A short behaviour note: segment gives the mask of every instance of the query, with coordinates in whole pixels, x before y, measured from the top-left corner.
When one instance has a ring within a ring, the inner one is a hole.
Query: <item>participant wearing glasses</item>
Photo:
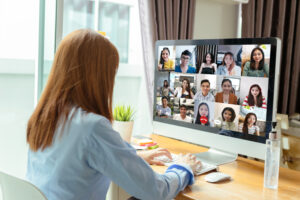
[[[190,58],[192,57],[192,53],[188,50],[186,50],[182,52],[181,57],[181,64],[176,66],[175,67],[175,72],[186,73],[196,73],[196,69],[193,67],[189,65]]]

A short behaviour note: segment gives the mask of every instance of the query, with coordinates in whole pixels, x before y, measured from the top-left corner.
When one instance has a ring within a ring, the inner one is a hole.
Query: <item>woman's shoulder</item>
[[[84,109],[80,108],[78,108],[74,116],[73,120],[74,120],[79,123],[83,126],[91,127],[98,126],[98,127],[101,126],[108,128],[111,128],[111,122],[105,117],[101,115],[94,113],[85,111]]]
[[[250,65],[251,62],[249,60],[245,62],[245,65]]]
[[[222,98],[223,94],[223,92],[218,92],[215,97],[216,99],[217,102],[217,99]]]

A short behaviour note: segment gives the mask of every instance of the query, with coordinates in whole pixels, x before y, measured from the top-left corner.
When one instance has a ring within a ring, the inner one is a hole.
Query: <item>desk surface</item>
[[[300,172],[284,168],[280,168],[279,181],[279,185],[278,190],[265,189],[263,185],[264,167],[264,163],[239,157],[236,161],[231,163],[219,166],[219,171],[228,174],[232,177],[232,180],[219,183],[209,183],[204,180],[204,175],[196,176],[194,185],[188,187],[176,197],[177,200],[200,199],[264,199],[300,199]],[[152,139],[160,145],[160,147],[166,148],[173,153],[196,153],[206,151],[207,149],[200,146],[153,134],[151,135]],[[153,166],[153,169],[157,172],[163,173],[167,167],[163,166]]]

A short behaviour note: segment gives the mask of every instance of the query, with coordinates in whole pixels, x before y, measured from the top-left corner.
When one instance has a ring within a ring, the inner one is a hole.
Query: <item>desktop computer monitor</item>
[[[235,160],[238,154],[245,155],[261,159],[265,159],[265,142],[271,130],[272,122],[276,120],[280,59],[281,41],[277,38],[247,38],[243,39],[188,40],[165,40],[156,42],[156,49],[153,118],[153,133],[197,144],[211,148],[207,153],[197,155],[208,162],[215,164],[221,164]]]

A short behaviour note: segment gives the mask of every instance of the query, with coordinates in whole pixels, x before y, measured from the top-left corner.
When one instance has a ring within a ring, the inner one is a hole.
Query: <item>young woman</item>
[[[257,47],[253,49],[251,53],[251,60],[245,63],[242,75],[244,76],[263,77],[268,77],[269,75],[269,68],[268,64],[264,63],[264,53],[262,49],[258,47]]]
[[[202,64],[201,65],[199,72],[199,74],[215,74],[217,71],[217,66],[214,62],[213,64],[214,58],[214,56],[210,53],[206,53],[205,57]]]
[[[221,116],[222,117],[218,119],[221,121],[221,127],[222,129],[231,130],[233,131],[236,130],[236,127],[234,123],[234,120],[236,116],[234,109],[230,107],[225,107],[222,112]]]
[[[152,164],[155,154],[141,154],[144,160],[136,154],[135,149],[121,139],[120,135],[112,129],[112,100],[115,76],[118,68],[119,58],[117,49],[110,41],[95,31],[82,29],[75,31],[62,40],[56,53],[46,87],[28,123],[27,130],[27,141],[29,145],[27,179],[42,191],[48,199],[100,199],[104,200],[111,180],[132,195],[140,199],[172,199],[189,184],[193,184],[193,172],[199,165],[191,155],[182,157],[180,163],[186,163],[187,165],[180,164],[171,166],[164,174],[156,174],[145,161]],[[156,152],[156,155],[165,155],[171,158],[171,156],[165,152]]]
[[[242,132],[246,134],[256,135],[258,136],[260,135],[259,131],[259,127],[257,125],[256,127],[257,118],[255,114],[253,113],[248,113],[245,118],[242,129]]]
[[[222,65],[218,67],[217,72],[218,75],[235,76],[241,76],[241,70],[240,66],[235,65],[234,56],[231,52],[228,52],[224,54]]]
[[[254,106],[266,109],[267,107],[266,100],[264,96],[262,95],[262,91],[260,86],[256,84],[255,84],[251,86],[249,90],[248,96],[246,96],[243,102],[242,106],[244,107],[251,106],[249,107],[254,107]]]
[[[190,85],[190,81],[187,79],[183,79],[181,87],[177,87],[174,92],[174,96],[180,98],[185,98],[190,99],[194,98],[194,94],[191,90]]]
[[[175,64],[173,60],[169,59],[170,53],[170,52],[169,48],[165,47],[164,47],[161,52],[160,57],[158,68],[158,70],[174,70],[174,68]]]
[[[170,94],[170,93],[174,93],[173,92],[169,86],[169,84],[167,80],[164,80],[163,87],[161,89],[161,95],[164,96],[168,97]]]
[[[209,107],[207,103],[203,102],[201,103],[200,103],[198,107],[198,111],[196,117],[195,124],[200,124],[206,126],[210,126],[210,123],[209,118],[210,120],[209,113]]]
[[[222,86],[222,92],[217,93],[215,98],[216,102],[223,103],[233,104],[237,104],[237,99],[236,95],[232,93],[232,83],[230,79],[223,79],[221,86]]]

